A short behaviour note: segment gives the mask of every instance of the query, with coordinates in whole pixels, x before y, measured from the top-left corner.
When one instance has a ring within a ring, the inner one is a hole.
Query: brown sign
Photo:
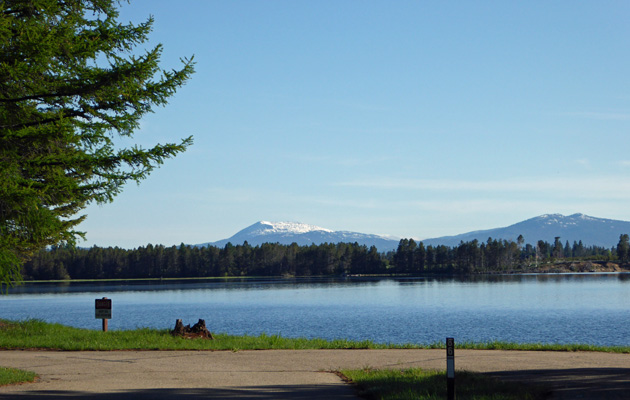
[[[112,319],[112,299],[95,299],[95,319]]]

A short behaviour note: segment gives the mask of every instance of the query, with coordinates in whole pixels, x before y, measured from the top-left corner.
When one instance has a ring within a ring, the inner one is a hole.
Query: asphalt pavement
[[[0,387],[0,399],[30,400],[83,399],[103,400],[116,399],[258,399],[357,399],[354,389],[333,372],[347,368],[398,368],[419,367],[427,369],[446,369],[446,350],[294,350],[226,351],[132,351],[76,352],[33,350],[0,351],[0,366],[24,369],[36,372],[40,377],[37,383]],[[482,372],[506,379],[544,384],[552,388],[552,399],[630,399],[630,355],[592,352],[549,352],[470,350],[455,350],[455,369]]]

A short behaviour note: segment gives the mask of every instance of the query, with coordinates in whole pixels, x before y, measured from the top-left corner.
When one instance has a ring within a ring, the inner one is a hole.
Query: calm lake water
[[[172,328],[179,317],[188,325],[204,318],[210,331],[234,334],[278,334],[288,337],[368,339],[380,343],[433,343],[451,335],[458,341],[482,341],[497,340],[525,343],[578,343],[630,346],[630,274],[557,274],[550,275],[493,276],[466,278],[409,278],[285,279],[213,280],[178,282],[147,282],[71,284],[28,284],[12,289],[8,295],[0,296],[0,318],[16,320],[34,318],[85,328],[100,329],[102,323],[94,318],[94,299],[104,297],[113,298],[113,318],[109,322],[109,329],[132,329],[138,327]]]

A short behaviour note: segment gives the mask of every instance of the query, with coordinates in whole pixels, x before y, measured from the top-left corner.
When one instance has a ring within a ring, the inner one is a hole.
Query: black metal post
[[[447,400],[455,400],[455,378],[454,355],[454,338],[446,338],[447,365]]]

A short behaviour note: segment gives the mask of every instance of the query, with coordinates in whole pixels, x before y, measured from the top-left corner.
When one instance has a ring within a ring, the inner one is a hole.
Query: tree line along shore
[[[199,247],[182,244],[178,246],[148,245],[132,249],[93,247],[56,246],[39,252],[22,267],[22,275],[25,280],[110,279],[171,278],[241,276],[333,276],[356,275],[429,274],[448,274],[598,272],[630,271],[630,244],[627,235],[621,235],[618,245],[610,248],[595,246],[584,246],[581,241],[563,244],[558,236],[553,243],[538,241],[536,245],[525,244],[521,235],[516,242],[489,238],[486,242],[470,241],[452,247],[425,245],[412,239],[402,239],[395,251],[380,253],[374,246],[370,247],[356,243],[328,243],[306,246],[269,243],[253,246],[246,242],[241,245],[228,244],[223,247],[208,246]]]

